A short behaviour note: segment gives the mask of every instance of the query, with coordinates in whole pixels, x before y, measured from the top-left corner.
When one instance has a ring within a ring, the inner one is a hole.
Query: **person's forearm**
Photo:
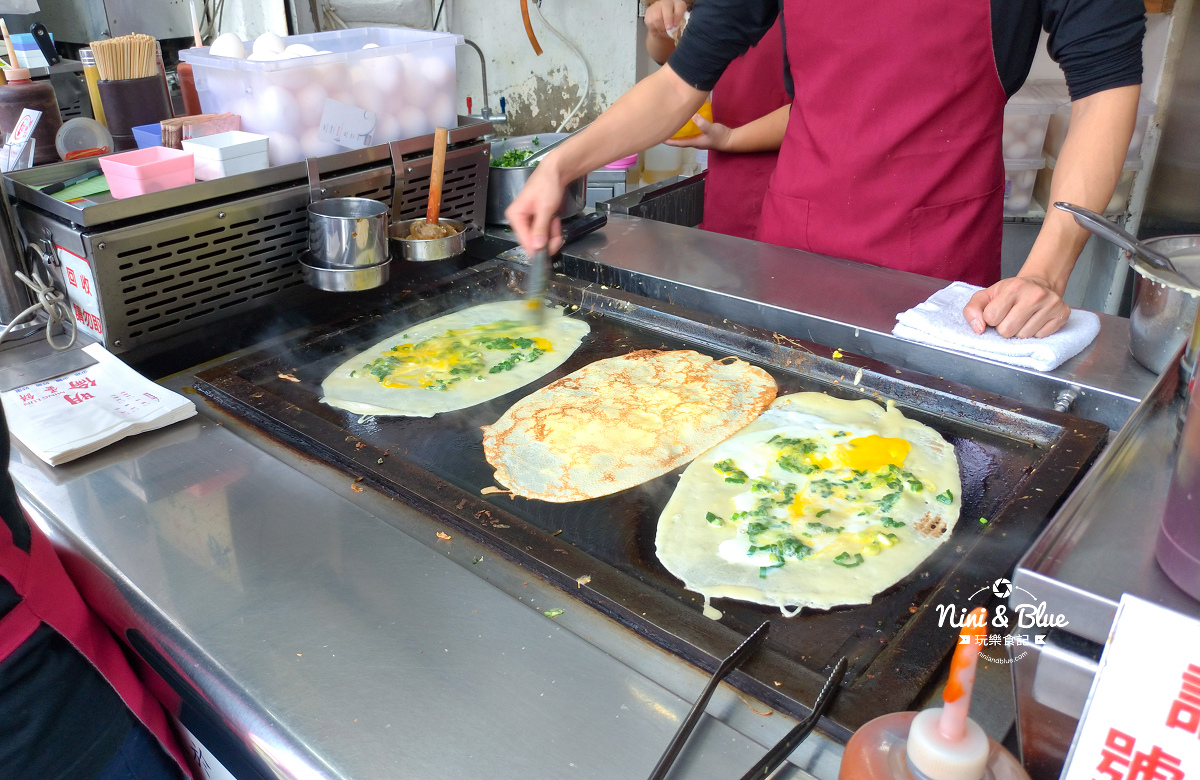
[[[561,186],[601,166],[664,141],[685,124],[704,102],[708,94],[685,84],[668,65],[637,84],[597,118],[590,126],[547,155],[538,167],[552,171]]]
[[[722,151],[745,153],[776,151],[780,148],[786,133],[791,106],[789,103],[762,117],[730,131],[728,142],[722,147]]]
[[[645,45],[648,53],[652,60],[661,65],[665,64],[675,49],[675,41],[670,38],[665,38],[651,32],[647,34]]]
[[[1136,108],[1140,91],[1137,85],[1103,91],[1076,101],[1072,105],[1069,131],[1056,163],[1050,189],[1050,203],[1046,203],[1047,214],[1041,230],[1019,275],[1037,277],[1045,281],[1061,295],[1065,289],[1072,269],[1090,234],[1076,224],[1070,215],[1052,207],[1054,202],[1066,201],[1101,213],[1106,207],[1119,180],[1136,119]]]

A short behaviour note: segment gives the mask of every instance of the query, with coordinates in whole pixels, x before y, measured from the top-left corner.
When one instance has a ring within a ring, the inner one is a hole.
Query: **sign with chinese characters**
[[[104,340],[103,327],[100,317],[100,309],[93,276],[87,260],[56,244],[55,250],[62,264],[64,280],[71,305],[71,310],[80,329],[99,340]]]
[[[1200,780],[1200,621],[1125,594],[1120,606],[1089,697],[1089,702],[1070,753],[1062,780]]]

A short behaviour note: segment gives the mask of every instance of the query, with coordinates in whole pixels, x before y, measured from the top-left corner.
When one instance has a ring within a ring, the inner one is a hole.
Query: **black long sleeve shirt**
[[[1063,68],[1073,101],[1104,90],[1142,83],[1142,41],[1145,29],[1144,0],[991,0],[992,41],[997,70],[1008,97],[1016,92],[1028,76],[1042,28],[1049,33],[1048,49],[1051,56]],[[673,71],[687,83],[700,90],[710,91],[729,63],[753,45],[766,33],[780,14],[784,0],[696,0],[684,36],[668,61]],[[791,76],[784,62],[785,76],[791,93]],[[787,18],[784,14],[785,40]]]

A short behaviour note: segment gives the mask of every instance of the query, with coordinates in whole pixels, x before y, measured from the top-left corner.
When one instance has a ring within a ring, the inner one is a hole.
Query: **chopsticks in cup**
[[[648,780],[663,780],[667,774],[691,733],[703,714],[707,704],[719,684],[730,672],[752,656],[766,640],[770,627],[770,621],[765,621],[744,640],[719,666],[675,734],[650,776]]]
[[[772,775],[795,749],[813,730],[824,712],[835,697],[846,672],[847,660],[845,655],[838,660],[817,697],[810,715],[800,722],[759,760],[747,773],[742,776],[741,780],[764,780]]]

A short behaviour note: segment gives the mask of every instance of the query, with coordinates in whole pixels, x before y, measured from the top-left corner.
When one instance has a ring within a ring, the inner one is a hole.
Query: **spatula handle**
[[[444,175],[448,130],[444,127],[438,127],[435,131],[429,189],[429,200],[427,210],[426,221],[431,224],[437,224],[439,219]]]

